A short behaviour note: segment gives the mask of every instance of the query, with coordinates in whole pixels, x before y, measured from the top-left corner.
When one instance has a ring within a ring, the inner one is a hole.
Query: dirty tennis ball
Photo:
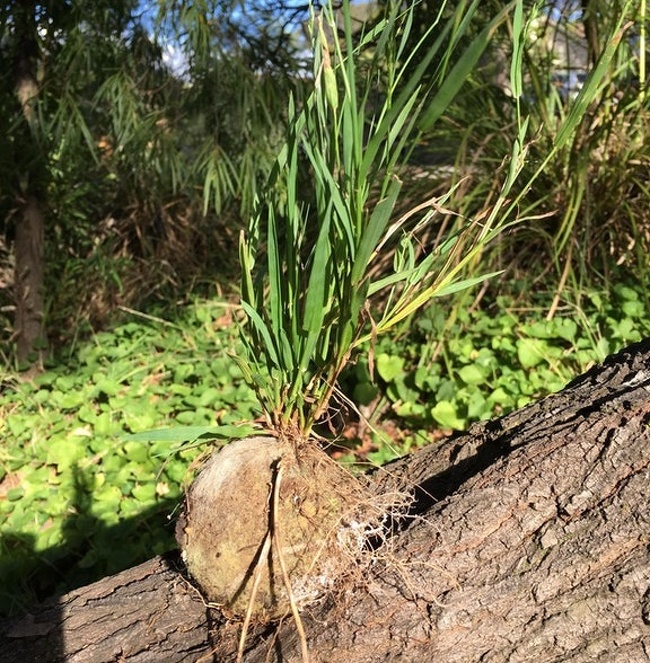
[[[213,454],[202,469],[187,493],[184,516],[177,529],[177,535],[187,569],[207,600],[234,616],[244,616],[248,611],[256,575],[260,579],[251,608],[252,615],[258,620],[271,619],[288,613],[291,609],[289,591],[281,567],[283,561],[294,601],[299,606],[309,603],[331,588],[344,567],[350,566],[350,550],[359,546],[359,508],[371,498],[359,481],[311,443],[296,444],[270,437],[256,437],[233,442]]]

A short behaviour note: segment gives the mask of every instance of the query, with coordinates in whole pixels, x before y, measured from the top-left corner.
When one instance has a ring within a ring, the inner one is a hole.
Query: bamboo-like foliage
[[[239,5],[213,1],[144,3],[104,0],[89,4],[76,0],[66,3],[6,3],[0,9],[0,111],[6,123],[0,138],[0,232],[15,237],[26,199],[39,202],[42,238],[24,244],[43,248],[43,256],[30,258],[30,264],[16,264],[16,274],[44,275],[42,284],[33,283],[25,291],[43,294],[43,302],[26,306],[39,326],[37,338],[21,342],[30,327],[15,319],[13,333],[7,315],[20,301],[12,283],[0,288],[0,327],[7,345],[17,338],[22,347],[43,346],[45,335],[59,344],[79,327],[104,325],[117,302],[138,305],[154,293],[161,297],[197,281],[196,276],[202,270],[206,281],[216,273],[211,267],[231,269],[231,262],[211,258],[241,228],[240,215],[249,215],[259,184],[266,180],[281,141],[289,89],[300,91],[291,48],[282,49],[284,36],[276,37],[276,61],[262,70],[251,59],[251,50],[241,33],[225,20]],[[22,69],[31,70],[22,94],[26,104],[17,103],[17,72]],[[22,350],[20,364],[28,365],[36,354]],[[266,49],[259,47],[254,55],[264,60]],[[0,260],[6,248],[0,240]]]
[[[547,315],[554,315],[561,298],[577,303],[588,282],[602,282],[615,262],[629,266],[635,278],[646,279],[647,267],[647,144],[643,139],[648,127],[649,108],[645,94],[644,30],[647,18],[641,0],[622,0],[615,3],[601,3],[598,18],[599,49],[579,91],[561,95],[553,83],[553,74],[563,66],[553,63],[552,36],[559,39],[542,2],[523,10],[536,25],[534,37],[522,43],[525,95],[513,95],[523,99],[522,107],[530,117],[531,144],[528,162],[516,188],[522,216],[536,213],[538,218],[518,227],[489,259],[492,264],[521,268],[528,278],[536,278],[554,267],[557,274],[557,296]],[[497,186],[498,165],[510,143],[515,105],[505,102],[501,90],[477,78],[472,81],[472,92],[449,108],[448,120],[438,132],[455,132],[463,149],[459,150],[454,177],[464,180],[448,204],[470,216],[481,209],[487,190]],[[565,19],[564,30],[579,31],[581,19]]]
[[[290,134],[277,159],[270,184],[240,242],[242,306],[248,317],[243,336],[248,348],[247,358],[238,360],[249,380],[255,387],[272,427],[279,433],[298,434],[303,440],[328,406],[340,372],[358,345],[391,329],[431,300],[474,285],[491,275],[464,277],[464,269],[478,259],[482,250],[504,227],[509,215],[503,213],[509,192],[523,164],[526,122],[520,122],[510,158],[510,167],[497,200],[481,220],[460,219],[455,229],[433,251],[421,253],[417,237],[437,215],[444,214],[445,195],[396,219],[394,211],[402,186],[399,173],[419,135],[438,121],[478,62],[495,31],[514,10],[514,39],[517,44],[525,28],[521,2],[510,2],[459,52],[458,47],[481,3],[459,2],[443,24],[443,6],[431,31],[437,37],[431,42],[426,33],[415,50],[407,51],[413,19],[413,8],[404,10],[400,3],[389,3],[383,19],[357,36],[353,32],[348,1],[338,16],[329,5],[311,19],[314,58],[313,91],[300,110],[292,101],[289,108]],[[394,248],[393,270],[388,273],[372,269],[390,246]],[[313,184],[313,197],[302,196],[305,168]],[[513,77],[520,76],[521,67],[514,64]]]

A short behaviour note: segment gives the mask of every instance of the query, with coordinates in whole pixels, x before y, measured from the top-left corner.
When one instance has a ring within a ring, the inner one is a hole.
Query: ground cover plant
[[[231,315],[232,303],[200,299],[185,309],[180,319],[165,321],[132,316],[116,328],[82,344],[72,356],[62,357],[32,384],[5,379],[0,400],[0,431],[5,441],[0,457],[0,612],[23,611],[37,598],[89,582],[137,563],[175,546],[170,514],[176,515],[183,488],[193,475],[193,462],[209,444],[222,444],[224,439],[187,444],[187,425],[204,428],[241,424],[262,414],[254,396],[229,354],[237,345],[238,332]],[[532,309],[513,296],[500,295],[497,314],[479,307],[450,323],[436,305],[419,318],[417,333],[387,337],[377,348],[375,380],[370,379],[367,362],[361,357],[343,379],[345,391],[369,417],[363,433],[351,416],[347,433],[330,451],[349,466],[364,470],[477,421],[506,413],[563,386],[568,380],[605,356],[650,333],[650,320],[640,286],[620,284],[608,292],[587,292],[585,310],[567,309],[551,324],[540,322],[553,289]],[[174,425],[178,437],[142,442],[129,435]],[[113,545],[120,523],[120,546]]]
[[[563,388],[571,379],[618,350],[647,336],[650,330],[645,290],[637,281],[629,285],[619,281],[610,283],[608,289],[583,292],[584,308],[565,302],[552,319],[547,320],[545,314],[555,295],[552,283],[533,300],[527,295],[523,302],[517,292],[499,294],[492,303],[473,307],[463,300],[451,324],[448,312],[437,306],[429,307],[403,336],[379,343],[375,360],[376,380],[371,382],[367,362],[363,360],[350,370],[346,383],[353,400],[360,404],[368,419],[361,427],[366,440],[358,438],[359,425],[352,425],[352,444],[341,443],[339,453],[349,462],[368,461],[371,465],[384,463],[414,448],[431,443],[455,430],[465,430],[473,421],[490,419],[520,408],[532,401]],[[356,451],[345,453],[351,447]]]
[[[240,372],[227,354],[237,349],[236,332],[231,323],[231,305],[225,302],[207,301],[189,308],[174,322],[151,318],[130,317],[112,331],[98,334],[69,357],[62,357],[31,382],[23,382],[6,377],[1,385],[0,426],[5,442],[0,452],[1,574],[0,610],[21,609],[32,599],[115,572],[173,546],[173,529],[166,517],[175,510],[185,480],[190,479],[189,466],[199,451],[190,444],[175,452],[179,440],[167,437],[153,442],[125,439],[126,434],[173,425],[183,427],[182,439],[191,441],[192,426],[224,429],[255,418],[260,411]]]

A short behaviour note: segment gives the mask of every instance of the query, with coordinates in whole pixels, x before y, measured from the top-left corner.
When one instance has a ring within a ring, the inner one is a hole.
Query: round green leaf
[[[151,483],[136,485],[131,492],[134,497],[140,502],[146,504],[150,502],[155,500],[156,496],[156,488],[155,484]]]
[[[67,437],[55,439],[49,443],[46,459],[48,464],[53,465],[57,465],[59,471],[67,470],[82,458],[87,455],[87,450],[84,439],[76,438]]]
[[[403,373],[404,360],[402,357],[385,353],[380,353],[376,359],[376,364],[377,372],[383,380],[390,383]]]
[[[524,338],[517,341],[517,352],[518,358],[523,368],[528,369],[538,365],[544,360],[547,348],[547,344],[544,340],[535,338]]]
[[[451,401],[443,400],[437,403],[431,410],[431,414],[437,423],[444,428],[449,428],[459,430],[464,428],[466,422],[457,416],[456,406]]]
[[[374,385],[368,382],[360,382],[354,386],[353,397],[355,401],[361,405],[369,405],[378,393],[378,388]]]
[[[468,385],[485,383],[485,375],[483,370],[478,364],[469,364],[461,368],[458,373],[463,382]]]

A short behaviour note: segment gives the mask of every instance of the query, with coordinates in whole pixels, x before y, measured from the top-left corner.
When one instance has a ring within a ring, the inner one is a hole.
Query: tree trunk
[[[18,362],[36,365],[36,361],[42,357],[44,330],[43,279],[45,214],[42,194],[45,156],[40,150],[38,113],[36,107],[40,90],[36,72],[39,55],[35,0],[19,0],[14,11],[16,46],[14,68],[14,90],[20,105],[24,122],[19,133],[21,172],[17,173],[18,185],[17,201],[18,209],[15,243],[15,334]]]
[[[397,524],[391,540],[374,552],[375,562],[363,572],[342,580],[339,591],[301,614],[312,662],[349,663],[382,661],[472,663],[645,661],[650,655],[650,340],[626,349],[571,383],[565,390],[499,420],[474,426],[469,432],[417,452],[376,472],[370,481],[376,491],[413,488],[417,499],[411,517]],[[195,590],[173,566],[173,560],[158,559],[64,596],[26,617],[5,622],[0,628],[0,663],[42,660],[93,663],[113,661],[235,661],[239,625],[228,621],[218,610],[206,607]],[[278,625],[251,629],[244,661],[301,661],[301,644],[294,621],[288,617]]]
[[[27,199],[21,204],[20,217],[17,224],[15,242],[15,321],[17,352],[19,362],[37,365],[39,359],[42,359],[44,330],[43,325],[44,306],[43,302],[44,216],[41,203],[36,196],[28,195]]]

